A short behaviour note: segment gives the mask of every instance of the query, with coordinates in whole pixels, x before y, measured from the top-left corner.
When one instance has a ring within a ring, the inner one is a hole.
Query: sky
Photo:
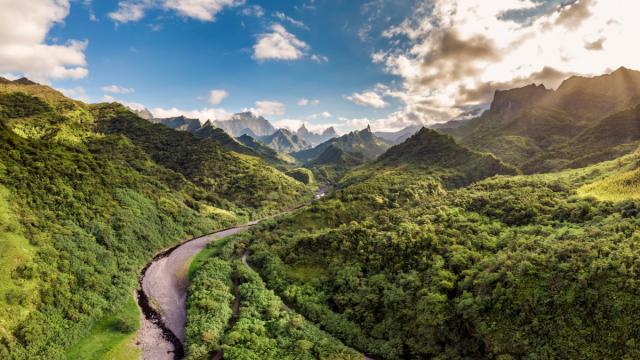
[[[575,75],[592,76],[612,71],[622,66],[640,70],[640,49],[638,45],[640,1],[634,0],[309,0],[294,1],[224,0],[0,0],[0,75],[9,78],[24,76],[50,85],[69,96],[87,102],[118,101],[133,108],[148,108],[157,117],[184,116],[223,120],[240,111],[252,111],[271,120],[276,126],[296,129],[303,123],[315,131],[334,125],[341,133],[371,125],[374,130],[397,130],[409,125],[430,124],[471,116],[486,108],[496,89],[506,89],[538,82],[555,89],[563,79]]]

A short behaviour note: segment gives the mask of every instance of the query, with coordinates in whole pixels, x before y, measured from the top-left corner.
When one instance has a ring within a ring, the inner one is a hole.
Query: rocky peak
[[[555,91],[547,89],[544,85],[531,84],[524,87],[508,90],[496,90],[493,101],[490,108],[489,112],[500,114],[506,119],[513,119],[525,109],[538,104],[545,100],[550,95]]]

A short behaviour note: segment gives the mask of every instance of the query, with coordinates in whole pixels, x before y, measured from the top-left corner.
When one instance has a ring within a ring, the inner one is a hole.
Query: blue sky
[[[638,0],[515,0],[312,0],[292,1],[226,0],[4,0],[0,14],[0,76],[13,77],[25,75],[64,91],[67,95],[90,102],[119,101],[134,107],[147,106],[157,117],[183,114],[190,117],[223,119],[235,112],[250,110],[264,115],[278,125],[296,129],[303,122],[317,129],[333,125],[343,132],[371,125],[376,130],[392,130],[415,124],[431,124],[465,116],[486,108],[495,90],[540,83],[553,89],[571,75],[598,75],[623,66],[640,69],[640,52],[635,45],[640,26],[635,16],[640,10]]]
[[[122,101],[143,104],[150,109],[158,108],[188,110],[210,108],[221,108],[230,113],[256,107],[256,101],[281,102],[284,106],[284,114],[267,113],[266,117],[274,120],[291,119],[305,121],[312,125],[337,123],[339,118],[365,118],[384,117],[400,105],[396,102],[380,109],[355,104],[345,97],[380,83],[389,83],[395,79],[377,64],[372,63],[371,56],[376,47],[375,37],[363,35],[368,24],[377,26],[371,32],[380,31],[393,21],[400,22],[411,8],[403,1],[387,5],[384,18],[376,13],[378,9],[369,10],[363,1],[316,1],[312,3],[288,1],[252,1],[240,6],[226,8],[215,14],[215,21],[203,21],[160,8],[150,8],[140,20],[120,23],[108,16],[119,8],[116,1],[72,2],[69,14],[62,23],[56,24],[49,33],[48,38],[61,42],[71,39],[88,39],[85,54],[89,73],[84,79],[53,80],[54,87],[67,90],[92,102],[101,101],[105,95]],[[307,54],[296,60],[255,59],[253,47],[262,34],[269,33],[273,24],[280,24],[291,34],[308,45]],[[214,89],[224,90],[229,94],[219,105],[208,104],[209,92]],[[100,89],[111,85],[134,90],[129,93],[110,93]],[[305,107],[297,104],[302,98],[311,100]],[[263,16],[255,16],[256,5],[260,7]],[[315,55],[324,58],[317,60],[311,58]],[[275,13],[285,14],[289,20]]]

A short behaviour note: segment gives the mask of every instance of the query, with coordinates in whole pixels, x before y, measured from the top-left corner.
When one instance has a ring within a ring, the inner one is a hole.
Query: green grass
[[[140,352],[135,346],[136,333],[139,327],[140,313],[132,296],[131,296],[119,312],[108,316],[98,321],[93,327],[86,337],[67,351],[66,355],[67,359],[79,360],[82,359],[116,359],[120,360],[137,359],[140,357]]]
[[[616,202],[634,199],[640,199],[640,168],[632,171],[610,175],[601,180],[595,182],[581,187],[577,191],[580,196],[587,197],[594,197],[602,201],[612,201]]]
[[[219,253],[224,246],[228,243],[234,239],[234,236],[228,236],[223,238],[215,240],[193,257],[189,265],[188,272],[189,279],[192,279],[195,273],[202,264],[209,258]]]
[[[4,333],[23,319],[33,310],[33,293],[36,292],[35,283],[32,277],[33,269],[32,264],[33,248],[27,239],[19,233],[19,226],[14,213],[9,204],[8,191],[0,185],[0,254],[3,254],[0,258],[0,332]]]

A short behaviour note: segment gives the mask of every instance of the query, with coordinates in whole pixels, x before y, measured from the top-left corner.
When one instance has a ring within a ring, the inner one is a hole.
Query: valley
[[[456,121],[455,126],[408,127],[395,132],[376,132],[369,127],[344,133],[276,129],[266,118],[242,112],[225,124],[182,117],[155,119],[151,111],[135,112],[118,103],[85,104],[30,80],[0,81],[0,228],[3,250],[0,307],[0,356],[10,359],[135,359],[322,359],[527,358],[533,353],[542,358],[619,358],[640,356],[636,342],[638,322],[637,244],[640,232],[639,174],[640,119],[634,93],[640,86],[640,77],[633,70],[622,69],[594,78],[567,79],[556,91],[534,86],[496,92],[490,108],[477,117]],[[586,113],[578,103],[597,97],[600,104]],[[614,89],[622,82],[626,85],[623,96]],[[137,291],[138,309],[131,297]]]

